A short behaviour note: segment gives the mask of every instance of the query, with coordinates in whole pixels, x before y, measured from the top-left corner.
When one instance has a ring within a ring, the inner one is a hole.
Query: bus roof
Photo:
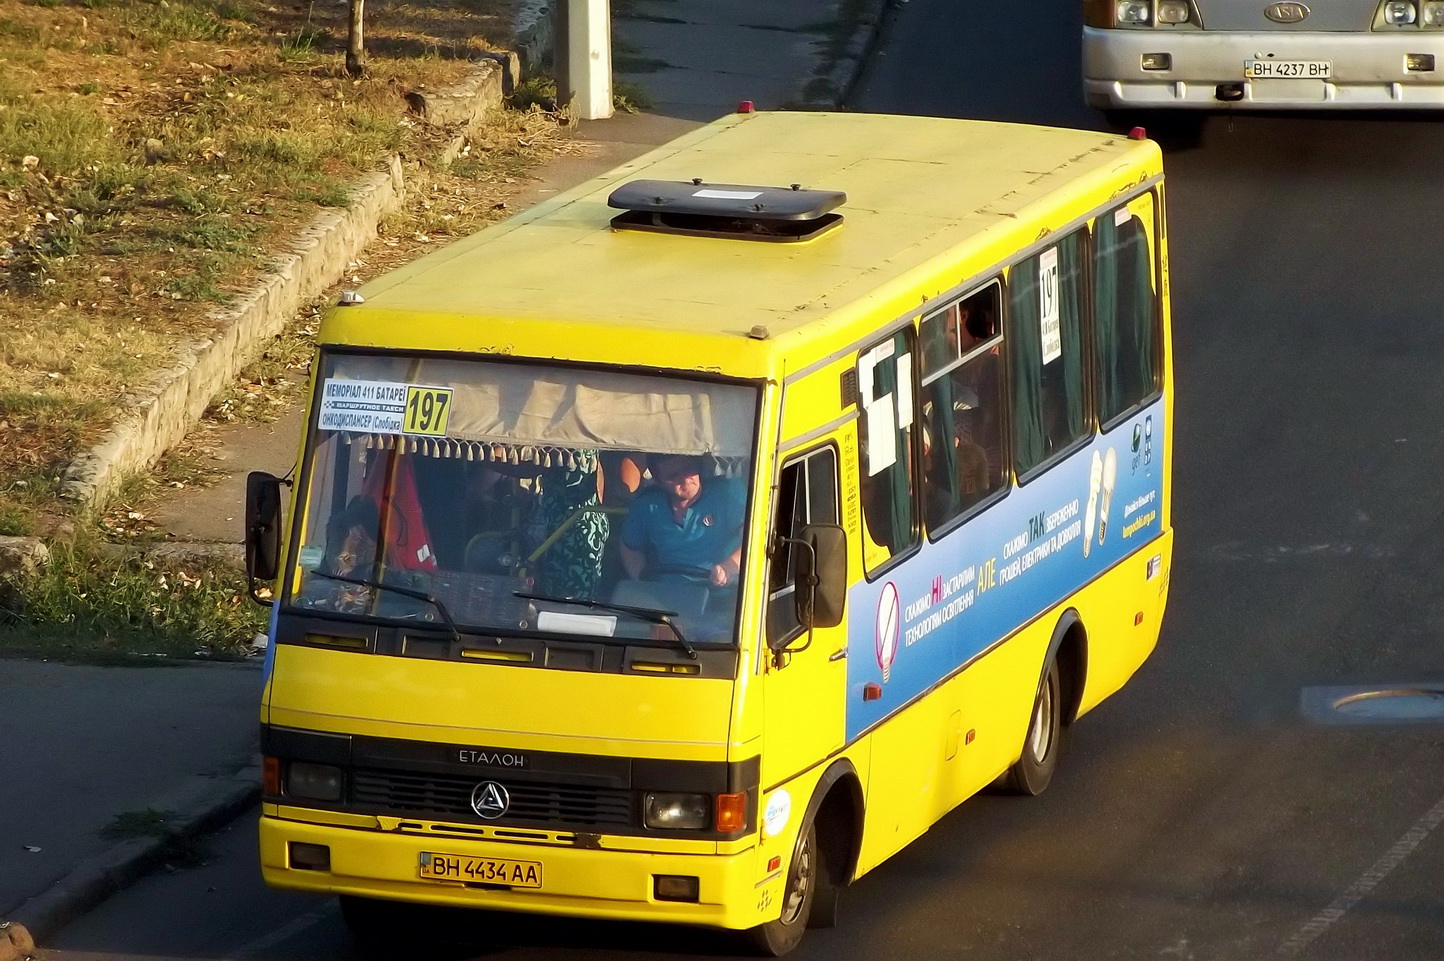
[[[738,344],[762,328],[770,340],[804,333],[811,322],[878,300],[946,257],[965,265],[997,243],[1026,246],[1038,238],[1041,224],[1057,227],[1109,196],[1125,173],[1131,180],[1160,166],[1157,146],[1097,132],[966,120],[843,113],[777,112],[727,116],[500,224],[494,225],[366,285],[363,305],[333,311],[321,339],[332,342],[606,360],[579,347],[592,340],[613,345],[631,331],[630,351],[672,338],[671,363],[649,357],[632,361],[678,367],[678,347],[707,349],[709,342]],[[711,183],[803,187],[846,192],[842,226],[803,243],[777,243],[613,230],[609,194],[634,179],[690,181]],[[416,323],[452,333],[431,344]],[[957,275],[929,297],[967,279]]]

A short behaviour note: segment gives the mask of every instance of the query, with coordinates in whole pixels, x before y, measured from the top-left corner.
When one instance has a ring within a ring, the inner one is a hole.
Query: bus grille
[[[484,778],[383,770],[356,770],[353,774],[353,802],[356,807],[391,814],[429,815],[471,822],[483,821],[472,808],[470,802],[472,791]],[[504,817],[483,823],[501,824],[594,825],[632,825],[634,821],[631,791],[551,783],[502,781],[510,795],[510,805]]]

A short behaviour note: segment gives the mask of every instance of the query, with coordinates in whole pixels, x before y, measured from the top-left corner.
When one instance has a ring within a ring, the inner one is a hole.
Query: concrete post
[[[579,119],[592,120],[610,118],[613,112],[610,0],[557,0],[570,6],[567,22],[570,36],[566,38],[568,67],[566,72],[570,87],[575,94],[575,107]],[[561,46],[562,38],[558,38],[557,47]]]

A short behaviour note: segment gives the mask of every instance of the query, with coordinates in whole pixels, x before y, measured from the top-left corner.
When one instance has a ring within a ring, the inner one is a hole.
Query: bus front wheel
[[[1060,670],[1055,658],[1050,664],[1037,693],[1021,757],[1007,773],[1004,786],[1010,793],[1032,796],[1040,795],[1051,781],[1058,763],[1064,733]]]
[[[802,830],[789,870],[779,917],[749,930],[747,934],[757,953],[765,957],[779,957],[791,951],[800,943],[808,925],[821,874],[815,822],[809,820]]]

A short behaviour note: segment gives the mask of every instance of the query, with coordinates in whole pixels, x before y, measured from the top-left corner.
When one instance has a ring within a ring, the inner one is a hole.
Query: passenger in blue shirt
[[[721,477],[702,478],[702,458],[683,455],[666,455],[651,459],[651,471],[657,486],[638,493],[630,506],[622,532],[622,564],[631,579],[656,579],[674,576],[711,583],[715,588],[735,585],[739,570],[745,503],[741,486]]]

